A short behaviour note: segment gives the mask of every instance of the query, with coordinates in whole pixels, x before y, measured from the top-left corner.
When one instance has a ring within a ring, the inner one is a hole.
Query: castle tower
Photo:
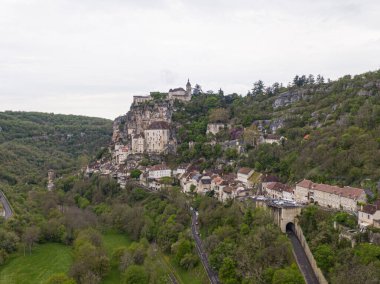
[[[189,78],[188,81],[186,85],[186,91],[187,95],[191,97],[191,85],[189,81]]]

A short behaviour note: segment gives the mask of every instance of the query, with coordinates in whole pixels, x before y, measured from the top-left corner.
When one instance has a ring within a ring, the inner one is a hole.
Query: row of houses
[[[199,168],[190,164],[185,164],[179,165],[176,169],[172,170],[165,164],[160,164],[147,168],[146,171],[141,176],[140,181],[151,189],[156,190],[160,189],[164,185],[163,178],[168,177],[175,178],[179,183],[183,192],[190,194],[191,193],[196,193],[202,195],[210,194],[217,198],[222,202],[239,197],[247,196],[251,193],[252,185],[249,179],[255,172],[249,168],[240,168],[237,173],[222,173],[222,171],[218,169],[201,172]]]
[[[244,167],[239,169],[236,173],[224,173],[220,170],[216,169],[201,172],[196,166],[189,164],[182,164],[173,170],[165,164],[160,164],[149,167],[138,167],[142,172],[140,178],[140,182],[150,188],[156,190],[160,189],[163,185],[163,178],[168,177],[176,179],[179,183],[183,192],[188,193],[195,193],[203,195],[208,194],[212,195],[222,202],[232,199],[252,195],[254,186],[260,184],[258,190],[265,196],[272,199],[277,199],[297,202],[303,204],[315,203],[323,207],[353,212],[358,214],[358,222],[361,227],[373,226],[380,227],[380,201],[375,202],[375,204],[366,204],[367,200],[365,190],[360,188],[346,186],[342,187],[319,183],[315,183],[309,180],[302,180],[293,187],[279,182],[277,178],[273,176],[263,175],[256,172],[252,169]],[[100,160],[87,167],[86,174],[90,175],[94,173],[98,173],[102,175],[112,175],[117,179],[121,186],[125,185],[129,175],[126,169],[119,166],[117,168],[111,163],[105,163]]]
[[[263,183],[263,193],[266,197],[293,201],[304,204],[313,203],[323,207],[341,210],[349,211],[357,214],[358,218],[358,225],[362,228],[373,226],[380,229],[380,200],[375,201],[374,204],[366,204],[367,200],[366,193],[364,189],[347,186],[343,187],[317,183],[305,179],[298,183],[293,187],[277,182]]]
[[[336,209],[340,209],[348,211],[357,212],[359,207],[357,205],[366,203],[366,194],[364,189],[351,187],[348,186],[342,187],[325,184],[316,183],[305,179],[298,183],[293,187],[277,182],[263,184],[263,191],[266,196],[273,198],[279,199],[292,200],[304,204],[315,203],[321,206]]]

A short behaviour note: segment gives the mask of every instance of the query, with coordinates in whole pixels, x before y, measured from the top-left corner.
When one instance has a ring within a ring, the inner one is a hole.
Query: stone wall
[[[328,283],[322,272],[320,268],[318,268],[317,264],[304,236],[301,228],[299,224],[297,219],[295,219],[294,225],[295,233],[297,236],[303,248],[314,272],[320,284],[328,284]]]

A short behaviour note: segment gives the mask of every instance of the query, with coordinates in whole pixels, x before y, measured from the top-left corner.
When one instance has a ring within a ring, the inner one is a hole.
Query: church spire
[[[191,96],[191,89],[192,91],[191,85],[189,81],[189,78],[188,81],[186,85],[186,91],[188,96]]]

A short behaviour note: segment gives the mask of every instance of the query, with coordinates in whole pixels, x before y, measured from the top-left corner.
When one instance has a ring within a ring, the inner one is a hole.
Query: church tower
[[[189,81],[189,78],[188,81],[186,85],[186,91],[187,95],[191,98],[191,85]]]

